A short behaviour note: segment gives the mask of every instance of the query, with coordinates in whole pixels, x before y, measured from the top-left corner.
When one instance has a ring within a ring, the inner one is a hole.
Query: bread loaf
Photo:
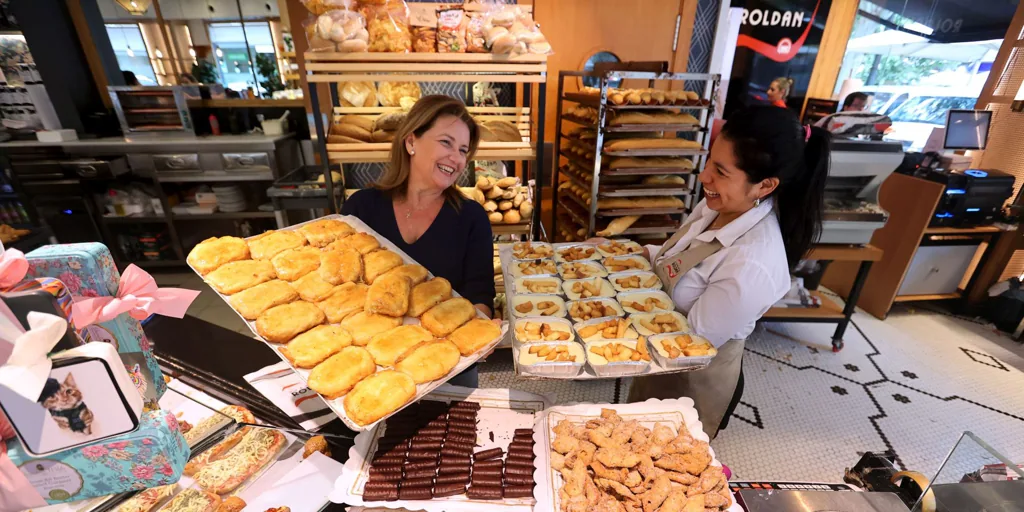
[[[352,138],[364,142],[372,142],[372,134],[369,130],[353,124],[336,124],[332,126],[332,135],[338,135]]]
[[[658,138],[641,138],[639,139],[623,139],[610,141],[604,144],[604,151],[621,151],[647,149],[702,149],[701,143],[685,139],[671,138],[662,139]]]
[[[407,114],[404,112],[391,112],[389,113],[383,114],[376,119],[373,124],[373,131],[379,130],[388,131],[396,131],[404,121]]]
[[[372,132],[372,141],[380,143],[383,142],[391,142],[394,136],[394,132],[392,131],[377,130]]]
[[[357,126],[371,132],[374,130],[374,121],[368,117],[360,115],[345,115],[338,119],[338,124],[347,124]]]
[[[482,131],[481,140],[499,142],[522,142],[522,137],[515,125],[507,121],[495,120],[481,122],[481,127],[486,129],[486,131]],[[483,133],[490,133],[490,139],[484,137]]]
[[[609,121],[609,125],[616,126],[630,124],[699,124],[699,122],[695,117],[688,113],[680,113],[665,111],[652,111],[644,112],[628,111],[619,113]]]
[[[611,157],[608,162],[609,169],[632,168],[658,168],[662,167],[669,168],[693,169],[694,165],[690,159],[675,157]]]
[[[365,141],[342,135],[328,135],[328,143],[365,143]]]

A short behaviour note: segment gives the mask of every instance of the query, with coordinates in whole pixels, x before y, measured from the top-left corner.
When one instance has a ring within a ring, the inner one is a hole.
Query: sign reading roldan
[[[743,9],[741,20],[742,25],[778,26],[785,27],[802,27],[804,20],[804,11],[787,11],[783,12],[774,10],[754,9],[753,10]]]

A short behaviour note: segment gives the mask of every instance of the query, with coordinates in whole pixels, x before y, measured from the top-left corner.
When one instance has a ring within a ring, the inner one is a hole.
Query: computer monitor
[[[992,114],[989,110],[970,110],[950,109],[947,114],[943,148],[954,150],[977,150],[984,149],[986,145]]]

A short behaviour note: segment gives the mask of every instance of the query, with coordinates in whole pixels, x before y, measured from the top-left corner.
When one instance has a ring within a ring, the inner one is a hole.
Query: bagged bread
[[[397,107],[402,106],[402,98],[410,98],[413,103],[420,98],[422,93],[419,84],[415,82],[381,82],[377,91],[377,98],[381,106],[392,107]]]
[[[367,51],[369,34],[365,27],[365,21],[362,15],[353,11],[336,9],[327,11],[315,19],[316,35],[321,39],[330,41],[336,44],[338,51],[348,52],[357,51]]]
[[[412,43],[412,50],[416,53],[436,53],[437,49],[436,33],[436,29],[432,27],[412,27],[411,31]]]
[[[412,51],[418,53],[437,53],[437,48],[436,31],[437,21],[436,10],[433,6],[423,3],[415,2],[409,5],[409,24],[411,28],[412,47]]]
[[[452,8],[441,9],[437,11],[437,53],[466,53],[466,18],[463,8],[452,7]]]
[[[484,16],[479,13],[467,13],[468,20],[466,26],[466,51],[470,53],[489,53],[486,45],[484,28],[485,20]]]
[[[339,98],[342,106],[349,107],[372,107],[377,106],[377,90],[372,82],[344,82],[339,88]]]
[[[406,53],[410,51],[412,46],[409,24],[409,9],[404,0],[369,0],[361,3],[362,13],[366,19],[369,41],[369,51],[377,52]]]

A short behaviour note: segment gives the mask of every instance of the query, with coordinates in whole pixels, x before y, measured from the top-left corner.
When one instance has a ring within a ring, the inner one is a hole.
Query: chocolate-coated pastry
[[[437,498],[442,497],[446,497],[460,495],[466,492],[466,483],[448,483],[441,486],[439,481],[439,485],[435,486],[433,497]]]
[[[503,488],[503,494],[505,498],[522,498],[533,497],[533,485],[509,485]]]
[[[502,499],[503,495],[503,491],[502,487],[498,486],[480,487],[482,486],[471,486],[467,492],[467,496],[471,499],[494,500]]]

